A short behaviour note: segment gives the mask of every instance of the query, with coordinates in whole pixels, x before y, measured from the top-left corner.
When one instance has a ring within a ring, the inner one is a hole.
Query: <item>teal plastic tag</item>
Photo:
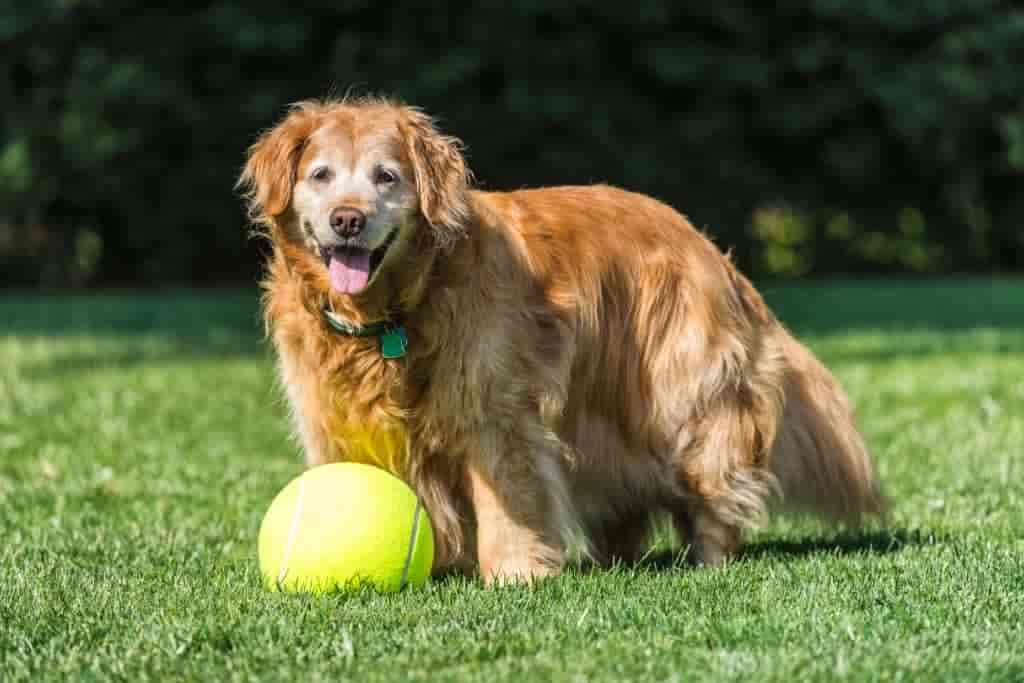
[[[408,341],[405,328],[401,326],[397,326],[389,329],[380,336],[381,353],[384,359],[396,359],[404,356],[408,345]]]

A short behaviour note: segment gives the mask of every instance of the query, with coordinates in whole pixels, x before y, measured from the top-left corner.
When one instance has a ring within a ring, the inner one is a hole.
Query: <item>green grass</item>
[[[895,506],[889,526],[841,534],[807,521],[780,520],[752,536],[745,555],[725,569],[696,571],[673,567],[663,553],[643,566],[603,572],[573,571],[535,587],[486,590],[472,580],[449,580],[400,595],[361,594],[320,598],[268,594],[260,588],[254,555],[260,516],[277,490],[302,468],[273,381],[272,360],[261,338],[255,292],[61,297],[10,294],[0,297],[0,677],[5,681],[57,679],[328,680],[586,681],[797,680],[1024,680],[1024,282],[839,283],[768,288],[769,298],[783,319],[833,367],[849,390]]]

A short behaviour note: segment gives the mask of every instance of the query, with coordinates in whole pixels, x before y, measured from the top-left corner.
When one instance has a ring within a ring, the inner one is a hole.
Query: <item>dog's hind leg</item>
[[[620,514],[613,519],[602,523],[592,536],[594,548],[594,559],[604,566],[610,566],[618,562],[634,564],[640,560],[647,549],[652,526],[651,514],[647,509]]]
[[[782,377],[784,367],[780,355],[770,339],[763,346],[747,345],[731,357],[723,353],[700,365],[703,372],[696,396],[681,410],[678,397],[671,397],[671,387],[660,388],[656,397],[662,401],[675,400],[675,404],[662,403],[659,415],[677,415],[676,423],[667,423],[662,431],[668,444],[668,463],[674,477],[676,499],[669,505],[678,532],[689,545],[691,561],[698,565],[716,566],[726,561],[739,549],[741,530],[758,525],[766,515],[771,498],[777,493],[777,482],[771,469],[770,456],[783,409]]]
[[[688,559],[695,565],[718,566],[730,559],[739,550],[742,529],[755,525],[763,519],[774,490],[774,478],[768,467],[765,440],[774,428],[774,415],[759,415],[742,401],[726,398],[727,403],[702,419],[696,427],[700,435],[674,456],[674,465],[676,480],[682,493],[670,506],[674,524],[684,544],[689,546]]]

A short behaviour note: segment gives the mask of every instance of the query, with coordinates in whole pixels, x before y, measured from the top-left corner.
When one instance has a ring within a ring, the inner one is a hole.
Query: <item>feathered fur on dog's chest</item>
[[[334,339],[324,354],[315,354],[290,371],[302,377],[296,384],[304,396],[292,396],[293,400],[315,402],[321,407],[315,415],[320,423],[318,429],[325,441],[322,451],[327,461],[358,462],[377,466],[403,477],[408,468],[410,444],[406,412],[399,403],[401,368],[392,366],[397,362],[371,357],[377,350],[360,348],[368,345],[365,340]]]
[[[340,411],[331,422],[327,431],[336,451],[342,454],[341,459],[348,462],[358,462],[376,466],[401,476],[407,470],[409,449],[408,429],[402,420],[376,421],[370,424],[359,424]]]
[[[407,412],[404,400],[405,361],[382,358],[377,339],[348,337],[329,328],[320,316],[301,303],[302,287],[285,269],[272,267],[265,307],[265,312],[277,350],[281,379],[294,410],[295,423],[304,446],[315,453],[317,462],[359,462],[378,466],[400,476],[407,473],[410,447]]]

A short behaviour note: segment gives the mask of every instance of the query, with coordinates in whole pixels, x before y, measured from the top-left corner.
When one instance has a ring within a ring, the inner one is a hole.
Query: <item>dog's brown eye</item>
[[[387,185],[395,183],[398,178],[396,173],[386,168],[379,167],[375,170],[374,177],[374,183],[378,185]]]
[[[318,181],[327,181],[330,177],[330,169],[325,166],[322,166],[315,169],[311,175],[311,179]]]

